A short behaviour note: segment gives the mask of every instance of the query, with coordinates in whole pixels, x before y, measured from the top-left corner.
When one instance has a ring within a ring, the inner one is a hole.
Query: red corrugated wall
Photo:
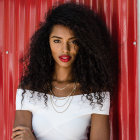
[[[117,39],[119,43],[119,64],[121,68],[121,71],[119,79],[119,87],[118,100],[116,97],[114,108],[111,109],[110,117],[111,125],[111,140],[138,140],[138,64],[137,31],[137,0],[80,0],[76,2],[83,3],[89,5],[92,9],[101,14],[107,25],[113,37]],[[53,3],[58,1],[46,0],[0,0],[0,140],[9,140],[12,132],[12,128],[14,120],[15,110],[15,103],[16,89],[18,84],[19,72],[22,68],[19,64],[19,59],[26,51],[26,45],[34,31],[37,29],[39,21],[43,21],[44,14],[48,9],[52,7]],[[63,3],[67,1],[61,1]]]

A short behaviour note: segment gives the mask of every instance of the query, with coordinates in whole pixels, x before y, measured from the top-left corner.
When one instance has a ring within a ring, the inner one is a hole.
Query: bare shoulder
[[[98,139],[99,140],[104,140],[102,139],[106,140],[110,140],[110,128],[109,115],[103,114],[91,114],[91,125],[90,136],[90,140]]]
[[[32,112],[28,110],[16,110],[15,114],[15,118],[13,128],[17,127],[18,126],[25,126],[31,129],[32,129]],[[30,89],[30,85],[28,85],[23,88],[27,89]],[[18,85],[18,88],[22,88],[21,85]]]
[[[21,126],[25,126],[30,128],[31,130],[32,128],[32,112],[31,112],[27,110],[16,110],[15,117],[14,125],[13,128],[15,128],[15,127],[20,125]]]

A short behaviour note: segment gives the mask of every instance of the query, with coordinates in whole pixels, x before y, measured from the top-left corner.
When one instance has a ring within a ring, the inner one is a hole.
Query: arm
[[[16,110],[15,119],[14,126],[13,127],[19,126],[19,125],[28,127],[28,128],[32,129],[32,125],[31,120],[32,122],[32,112],[23,110]]]
[[[19,129],[17,130],[23,131],[23,130],[18,128],[20,126],[23,126],[25,130],[25,128],[29,129],[27,130],[31,132],[32,130],[32,112],[25,110],[16,110],[15,119],[15,120],[13,128],[17,128]],[[15,131],[11,134],[15,136],[16,135],[19,135],[17,134],[16,133]],[[35,135],[34,137],[32,133],[32,136],[35,140]]]
[[[90,140],[110,140],[110,126],[109,119],[109,115],[99,114],[92,114],[91,117],[91,125],[90,136]]]

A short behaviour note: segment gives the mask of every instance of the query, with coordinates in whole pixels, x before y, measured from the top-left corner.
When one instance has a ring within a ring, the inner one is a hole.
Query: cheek
[[[56,49],[55,50],[52,46],[50,49],[51,49],[51,53],[54,59],[57,58],[58,54],[58,50],[57,52]]]
[[[58,51],[58,50],[55,45],[50,44],[50,48],[52,53],[57,53]]]
[[[61,50],[60,46],[59,46],[55,44],[56,45],[52,44],[51,44],[50,48],[51,48],[52,53],[59,53]]]

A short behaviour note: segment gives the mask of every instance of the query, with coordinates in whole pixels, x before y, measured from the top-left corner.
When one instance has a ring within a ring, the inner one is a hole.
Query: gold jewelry
[[[66,109],[60,112],[56,110],[54,106],[53,105],[51,96],[50,95],[52,105],[54,109],[57,113],[62,113],[66,111],[70,105],[73,98],[73,95],[72,98],[69,104]]]
[[[64,106],[68,101],[69,101],[70,97],[69,95],[67,102],[66,100],[66,103],[62,104],[64,105],[58,106],[56,103],[56,101],[58,101],[57,99],[55,102],[52,100],[55,105],[55,106],[60,107]]]
[[[52,102],[56,105],[54,106],[60,107],[64,106],[69,100],[71,96],[70,95],[66,97],[68,97],[68,99],[65,104],[64,102],[64,105],[59,106],[56,104],[56,100],[57,101],[62,99],[56,99],[55,103],[54,101]],[[75,86],[71,93],[76,90],[76,83]]]
[[[74,94],[76,90],[76,87],[75,90],[72,91],[74,91],[73,94],[72,98],[71,98],[70,102],[66,108],[67,109],[63,109],[65,110],[59,112],[59,111],[56,110],[53,104],[53,100],[51,94],[50,97],[52,106],[57,113],[62,113],[67,110],[70,105],[71,102],[73,98]],[[69,97],[71,97],[70,95]],[[75,83],[75,85],[76,85],[76,84]],[[63,104],[63,106],[64,106],[64,105]],[[60,106],[59,105],[59,107],[60,107]],[[61,107],[62,107],[62,106],[61,105]]]
[[[66,99],[68,96],[70,96],[74,90],[76,89],[76,82],[75,82],[75,86],[72,91],[70,92],[71,93],[63,98],[61,98],[59,99],[57,98],[58,100],[63,100]],[[49,91],[52,93],[54,99],[55,98],[54,94],[55,95],[54,92],[52,90]],[[57,96],[56,97],[57,97]]]
[[[69,84],[68,83],[65,87],[61,88],[59,88],[55,86],[52,86],[55,88],[61,90],[65,89]]]

